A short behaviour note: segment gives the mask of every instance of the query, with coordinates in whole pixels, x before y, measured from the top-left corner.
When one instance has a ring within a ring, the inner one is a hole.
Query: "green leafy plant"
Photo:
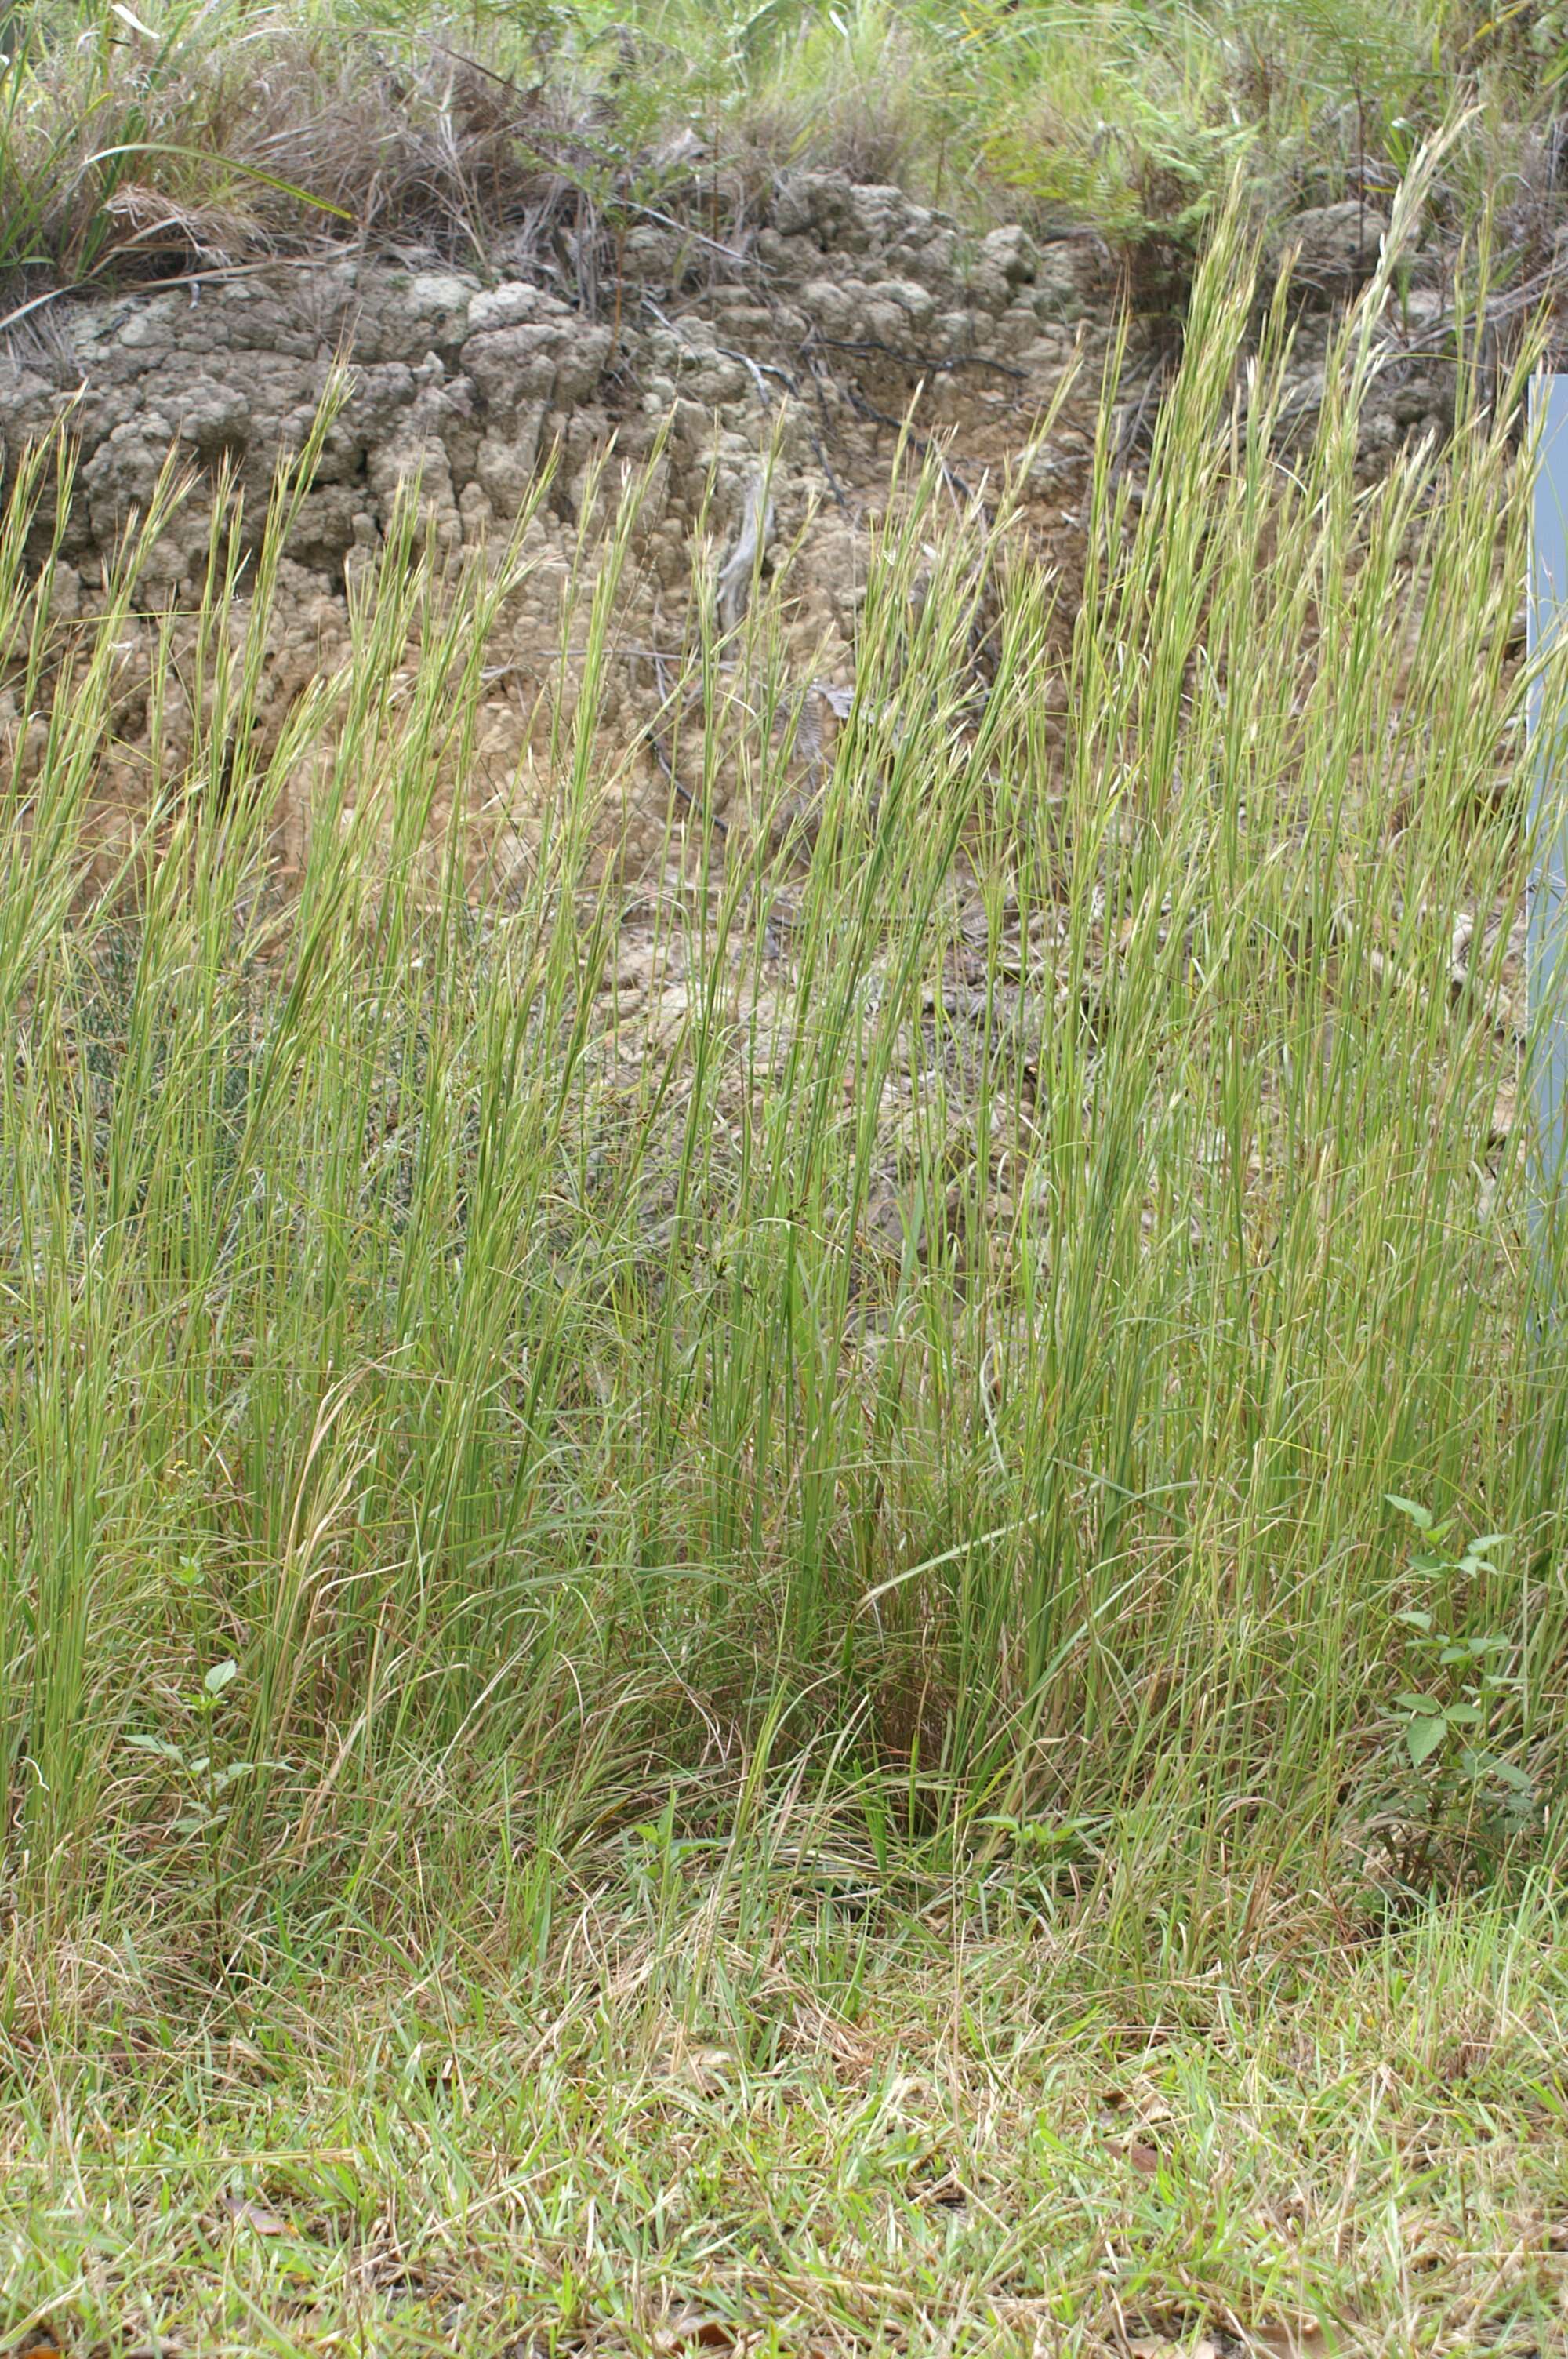
[[[1505,1838],[1519,1833],[1539,1820],[1540,1799],[1532,1775],[1509,1754],[1517,1734],[1522,1679],[1513,1665],[1520,1650],[1517,1636],[1497,1629],[1476,1631],[1460,1626],[1460,1614],[1477,1582],[1495,1578],[1507,1535],[1488,1532],[1458,1544],[1453,1517],[1439,1520],[1421,1503],[1390,1493],[1387,1502],[1414,1526],[1419,1538],[1408,1568],[1440,1604],[1400,1607],[1393,1619],[1403,1633],[1403,1669],[1409,1683],[1393,1697],[1388,1716],[1407,1769],[1421,1780],[1431,1832],[1484,1827]]]
[[[996,1882],[1024,1912],[1054,1921],[1065,1902],[1077,1902],[1093,1877],[1111,1834],[1110,1821],[1105,1816],[1066,1815],[1058,1819],[1023,1818],[1002,1812],[986,1817],[979,1823],[1006,1846],[1006,1863]]]
[[[177,1797],[178,1813],[168,1825],[169,1835],[199,1843],[204,1854],[216,1959],[222,1970],[229,1962],[225,1917],[224,1838],[232,1810],[235,1788],[264,1767],[273,1767],[230,1748],[218,1723],[239,1676],[238,1663],[227,1658],[210,1667],[198,1686],[179,1700],[194,1724],[192,1736],[185,1743],[155,1734],[138,1733],[125,1736],[126,1747],[165,1764]]]

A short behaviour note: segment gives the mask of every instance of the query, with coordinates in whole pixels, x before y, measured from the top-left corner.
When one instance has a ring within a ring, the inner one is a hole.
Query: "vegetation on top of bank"
[[[220,266],[333,237],[444,254],[482,266],[509,231],[546,219],[560,239],[618,235],[650,209],[696,222],[719,245],[740,248],[775,176],[808,165],[898,183],[981,227],[1001,218],[1092,234],[1142,269],[1184,278],[1223,192],[1239,173],[1261,221],[1345,197],[1383,205],[1424,136],[1463,113],[1470,123],[1433,190],[1433,221],[1454,235],[1492,212],[1513,271],[1526,277],[1547,263],[1559,217],[1558,94],[1568,51],[1568,19],[1552,0],[1493,6],[1484,0],[659,0],[628,12],[605,0],[475,0],[460,8],[388,0],[12,0],[0,15],[0,289],[12,306],[41,292]]]

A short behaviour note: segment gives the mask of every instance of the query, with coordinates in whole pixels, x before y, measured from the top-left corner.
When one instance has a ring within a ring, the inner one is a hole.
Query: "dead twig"
[[[813,339],[821,347],[852,353],[887,356],[914,374],[924,375],[949,373],[962,369],[979,369],[1021,383],[1028,382],[1027,371],[977,354],[964,354],[944,357],[911,353],[875,340],[851,340],[830,337],[817,332]]]
[[[804,408],[799,382],[793,373],[779,364],[761,362],[739,350],[716,343],[708,349],[746,367],[762,401],[769,409],[773,406],[762,380],[766,377],[775,377]],[[835,502],[845,514],[850,513],[849,505],[820,440],[807,420],[806,428]],[[696,348],[654,299],[644,293],[642,298],[643,305],[668,332],[676,336],[690,350]]]
[[[977,506],[981,516],[988,524],[994,521],[994,513],[953,465],[934,438],[921,434],[906,419],[902,419],[867,401],[856,386],[846,381],[840,387],[855,414],[867,421],[876,423],[906,436],[911,445],[922,458],[933,458],[949,489],[961,499]]]
[[[645,738],[670,787],[686,808],[695,812],[699,807],[696,799],[676,775],[671,759],[656,731],[651,726],[644,731]],[[708,812],[707,816],[709,823],[721,837],[728,837],[727,821],[719,814]]]

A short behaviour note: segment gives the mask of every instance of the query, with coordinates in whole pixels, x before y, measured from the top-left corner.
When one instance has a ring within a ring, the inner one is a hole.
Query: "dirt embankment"
[[[566,269],[508,277],[503,250],[491,277],[349,255],[255,268],[33,314],[0,347],[0,455],[7,468],[65,414],[80,444],[79,487],[52,586],[58,614],[90,614],[126,519],[148,501],[172,445],[195,469],[199,486],[165,534],[146,575],[148,603],[181,609],[196,602],[208,559],[211,501],[201,487],[231,469],[258,525],[278,454],[304,441],[336,359],[352,374],[284,562],[263,703],[263,729],[275,729],[305,684],[345,652],[352,577],[376,562],[402,482],[416,471],[441,544],[455,555],[509,537],[545,460],[556,454],[549,488],[526,531],[529,574],[497,634],[470,792],[524,855],[548,791],[547,701],[561,673],[562,618],[596,465],[608,446],[635,467],[669,434],[641,516],[599,719],[612,743],[633,751],[621,808],[606,821],[634,864],[660,853],[674,786],[650,721],[689,632],[694,581],[707,584],[721,622],[733,619],[753,570],[788,558],[787,636],[805,766],[817,763],[853,673],[858,603],[898,429],[914,400],[923,433],[941,438],[956,499],[1026,450],[1076,354],[1085,365],[1022,488],[1028,524],[1072,582],[1099,365],[1119,308],[1112,258],[1092,237],[1038,244],[1016,226],[968,242],[956,223],[889,188],[824,172],[783,184],[746,255],[729,254],[695,225],[647,219],[625,236],[614,285],[586,288]],[[135,802],[154,762],[147,699],[154,631],[146,625],[127,637],[117,712],[119,795]],[[1417,358],[1393,373],[1381,429],[1390,437],[1444,419],[1444,391]],[[1382,223],[1346,207],[1308,224],[1327,277],[1354,276]],[[1162,361],[1157,338],[1135,326],[1125,392],[1129,451],[1148,432]],[[285,814],[278,849],[285,869],[298,861],[307,817],[302,794]],[[178,763],[189,723],[163,711],[157,764]],[[42,731],[0,683],[0,735]],[[1304,398],[1312,395],[1310,339],[1301,362]]]

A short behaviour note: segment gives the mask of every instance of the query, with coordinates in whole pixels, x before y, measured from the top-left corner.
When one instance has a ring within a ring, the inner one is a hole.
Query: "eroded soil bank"
[[[1076,603],[1094,419],[1124,295],[1110,251],[1087,235],[1039,245],[1016,226],[977,239],[900,191],[824,172],[784,181],[743,252],[687,223],[650,216],[623,239],[612,285],[573,253],[493,255],[490,276],[338,254],[194,277],[174,288],[32,310],[0,348],[0,454],[11,473],[24,450],[63,424],[79,450],[76,491],[51,567],[53,613],[66,622],[92,613],[127,522],[148,504],[172,449],[193,484],[146,565],[139,604],[181,613],[200,602],[215,485],[232,480],[256,540],[278,458],[304,442],[336,364],[347,363],[347,388],[287,548],[258,712],[263,737],[275,735],[306,686],[347,653],[353,585],[373,574],[403,484],[415,476],[440,548],[454,559],[506,543],[525,514],[526,581],[506,603],[490,655],[481,728],[463,790],[501,866],[529,855],[552,793],[551,736],[575,698],[588,574],[625,472],[647,475],[596,713],[617,784],[601,824],[633,872],[664,858],[691,799],[668,755],[672,691],[701,611],[721,635],[738,623],[758,574],[778,578],[794,759],[802,794],[812,792],[854,679],[857,625],[872,538],[888,506],[900,431],[913,418],[914,453],[937,440],[956,506],[1015,478],[1021,527],[1057,571],[1065,620]],[[191,687],[175,675],[148,711],[157,626],[149,618],[126,629],[105,810],[137,809],[189,750]],[[1301,217],[1302,278],[1319,308],[1305,321],[1296,373],[1302,408],[1316,408],[1325,297],[1348,288],[1374,255],[1382,219],[1349,204]],[[1364,427],[1369,456],[1448,418],[1444,373],[1428,351],[1435,299],[1417,296],[1390,328],[1391,361]],[[1122,368],[1119,462],[1137,473],[1173,352],[1170,323],[1132,319]],[[45,725],[16,686],[0,688],[0,729],[36,759]],[[280,810],[279,873],[298,868],[310,798],[306,775]],[[719,819],[742,788],[737,772],[706,787]]]

